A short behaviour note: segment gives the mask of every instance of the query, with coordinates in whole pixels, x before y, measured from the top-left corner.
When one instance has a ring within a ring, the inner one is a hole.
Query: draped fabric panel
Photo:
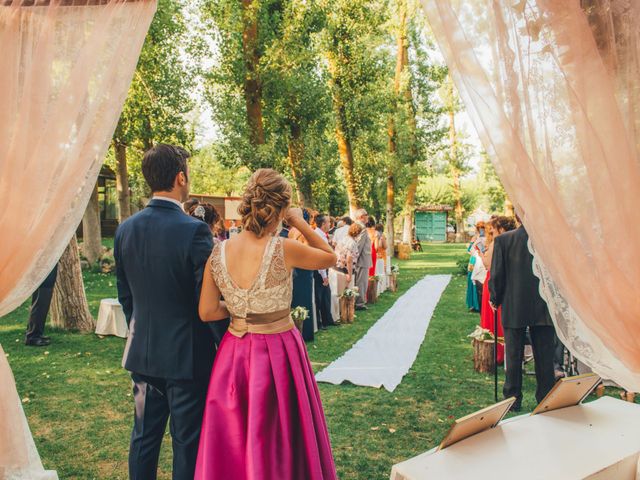
[[[636,245],[640,239],[640,224],[636,213],[640,200],[640,0],[422,0],[431,27],[467,109],[505,187],[529,233],[535,257],[534,271],[541,279],[541,292],[548,304],[560,338],[575,355],[600,374],[633,391],[640,391],[640,257]]]
[[[0,0],[0,183],[2,247],[0,251],[0,316],[16,308],[33,292],[54,266],[81,220],[123,105],[144,39],[156,7],[154,0]]]

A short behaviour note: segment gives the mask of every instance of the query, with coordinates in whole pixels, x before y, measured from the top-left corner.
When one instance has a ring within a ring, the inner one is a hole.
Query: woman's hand
[[[291,207],[286,210],[285,216],[285,221],[291,226],[295,227],[297,223],[301,221],[304,222],[303,214],[301,208],[295,207]]]
[[[347,283],[350,283],[352,278],[352,276],[349,272],[347,275],[346,273],[346,279]]]

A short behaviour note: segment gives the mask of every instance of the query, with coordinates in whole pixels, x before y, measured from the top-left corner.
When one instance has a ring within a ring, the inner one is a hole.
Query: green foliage
[[[469,255],[465,255],[457,260],[456,263],[457,268],[456,273],[459,275],[467,275],[469,267]]]
[[[204,49],[199,39],[191,37],[184,12],[188,4],[187,0],[159,0],[157,10],[144,43],[136,69],[114,136],[114,141],[126,146],[130,185],[135,201],[149,194],[141,173],[140,162],[144,151],[159,142],[178,144],[190,149],[194,146],[194,126],[188,117],[195,105],[191,92],[196,88],[198,71],[194,66],[198,64]],[[107,163],[115,169],[115,160],[111,151],[107,158]]]
[[[483,196],[482,200],[487,211],[502,214],[504,211],[504,206],[506,198],[506,194],[494,168],[487,154],[484,154],[478,177],[484,186]]]
[[[428,205],[444,205],[455,206],[455,200],[452,179],[446,174],[439,174],[429,177],[421,177],[416,196],[417,200],[417,204]],[[465,212],[472,212],[478,205],[482,192],[478,183],[475,179],[462,179],[461,183],[462,197],[462,204]]]
[[[250,170],[244,166],[237,168],[228,166],[220,160],[217,154],[220,150],[219,146],[214,145],[203,149],[196,153],[191,159],[189,163],[191,190],[194,194],[201,194],[225,196],[239,196],[247,182],[251,174]]]
[[[205,21],[204,33],[214,36],[219,55],[213,67],[205,75],[205,96],[212,108],[214,122],[220,126],[222,135],[216,147],[224,164],[231,166],[245,165],[252,170],[259,167],[275,168],[293,179],[289,151],[293,136],[297,135],[302,157],[295,166],[297,181],[294,185],[318,208],[329,208],[337,195],[344,196],[344,190],[331,186],[340,182],[336,176],[337,161],[335,141],[325,134],[331,127],[331,101],[327,85],[326,70],[322,68],[318,47],[319,33],[324,26],[325,18],[317,3],[298,0],[256,2],[254,14],[258,17],[258,50],[260,58],[257,74],[259,79],[266,144],[256,148],[250,144],[243,87],[246,73],[242,48],[242,4],[235,0],[202,0],[201,7]]]

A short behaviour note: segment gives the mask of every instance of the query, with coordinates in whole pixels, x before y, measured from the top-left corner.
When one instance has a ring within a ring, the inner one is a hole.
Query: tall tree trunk
[[[386,196],[386,228],[387,240],[390,248],[393,248],[395,240],[394,220],[395,218],[395,176],[392,168],[390,168],[387,173]],[[391,253],[393,253],[392,249]]]
[[[98,186],[96,182],[82,220],[83,230],[83,255],[92,266],[98,260],[101,255],[102,251],[101,226],[100,221],[100,208],[98,198]]]
[[[64,252],[59,262],[58,275],[54,291],[51,308],[52,322],[54,326],[70,330],[93,331],[95,324],[94,320],[89,310],[85,293],[76,236],[74,235]]]
[[[414,167],[414,172],[407,190],[407,194],[405,204],[405,209],[403,227],[403,243],[410,244],[413,238],[413,222],[415,206],[415,196],[419,179]]]
[[[311,194],[306,185],[303,185],[302,176],[302,163],[304,156],[305,145],[302,135],[302,130],[300,126],[297,122],[290,123],[290,136],[288,144],[288,159],[296,188],[298,204],[303,207],[311,207]]]
[[[504,205],[504,215],[510,217],[515,217],[516,212],[513,203],[508,199],[510,198],[505,198]]]
[[[122,142],[115,140],[114,142],[114,146],[116,162],[116,186],[119,208],[119,221],[121,222],[131,216],[131,205],[130,192],[128,178],[128,171],[126,145]]]
[[[357,190],[355,179],[353,154],[350,140],[345,132],[344,124],[344,120],[336,122],[336,135],[340,161],[345,179],[347,190],[350,214],[353,218],[355,211],[362,207]],[[340,107],[338,117],[344,117],[343,107]]]
[[[242,43],[245,68],[244,90],[246,106],[247,122],[249,129],[249,140],[253,146],[265,144],[261,102],[261,86],[258,69],[260,58],[258,50],[258,24],[260,4],[259,0],[242,0],[242,16],[243,26]]]
[[[394,107],[389,121],[388,130],[388,149],[390,156],[390,165],[387,172],[386,207],[386,228],[388,241],[393,245],[395,240],[394,222],[395,218],[395,179],[394,166],[400,164],[397,160],[397,131],[395,121],[395,116],[397,115],[398,99],[401,93],[402,75],[408,65],[408,52],[406,19],[407,15],[406,6],[406,0],[398,0],[398,6],[399,22],[397,32],[397,50],[396,65],[394,81]]]
[[[350,137],[349,139],[345,107],[340,86],[340,79],[336,76],[337,69],[336,60],[329,55],[328,60],[331,77],[331,83],[332,99],[336,125],[335,130],[340,161],[346,185],[349,205],[350,214],[352,217],[357,209],[361,208],[361,201],[357,189],[357,185],[355,180],[353,152]]]
[[[407,189],[404,210],[403,239],[403,243],[410,243],[413,238],[413,227],[415,204],[415,197],[419,181],[418,168],[417,164],[419,155],[417,135],[417,127],[415,109],[413,103],[411,80],[408,69],[409,58],[408,57],[408,50],[409,46],[406,32],[407,0],[400,0],[399,7],[400,17],[403,24],[404,36],[402,48],[402,74],[404,77],[400,83],[400,87],[403,99],[403,106],[406,110],[407,125],[409,133],[408,137],[409,141],[409,167],[411,174],[411,179]]]
[[[456,225],[456,229],[455,242],[460,242],[464,241],[464,222],[463,218],[464,210],[462,204],[462,196],[460,182],[460,170],[458,161],[457,142],[457,134],[455,124],[455,102],[453,82],[449,76],[448,86],[449,106],[448,104],[449,126],[450,154],[450,163],[453,186],[453,192],[455,204],[454,210]]]
[[[148,113],[143,116],[144,129],[143,132],[144,132],[142,136],[143,148],[145,152],[150,149],[154,146],[153,138],[154,138],[153,126],[152,125],[151,117]]]

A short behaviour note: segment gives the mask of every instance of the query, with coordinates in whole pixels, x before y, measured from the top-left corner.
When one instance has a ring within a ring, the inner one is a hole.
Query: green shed
[[[424,242],[447,242],[447,228],[448,212],[452,210],[452,207],[447,205],[436,205],[432,206],[422,206],[415,209],[415,234],[418,240]]]

